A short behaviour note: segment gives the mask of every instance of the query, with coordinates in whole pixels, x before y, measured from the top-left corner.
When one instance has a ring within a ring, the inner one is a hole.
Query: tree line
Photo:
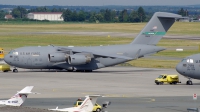
[[[142,7],[140,7],[136,10],[130,10],[126,9],[118,11],[117,10],[105,9],[101,9],[101,10],[97,12],[93,11],[82,11],[84,10],[79,11],[67,9],[58,8],[54,8],[50,9],[46,7],[39,7],[28,10],[25,9],[25,8],[18,6],[12,10],[11,15],[16,19],[26,19],[27,21],[27,14],[31,12],[63,12],[62,16],[65,22],[81,22],[85,21],[90,22],[122,22],[126,23],[131,22],[145,22],[149,21],[149,20],[153,14],[147,13],[145,11]],[[189,12],[188,11],[181,8],[177,13],[184,16],[188,16]],[[7,13],[3,11],[0,11],[0,18],[4,18]]]
[[[84,10],[79,11],[67,9],[63,9],[59,8],[57,9],[55,8],[49,9],[45,7],[38,7],[33,9],[27,10],[25,8],[18,6],[12,10],[11,15],[16,19],[26,19],[27,21],[27,14],[33,12],[63,12],[62,17],[63,18],[65,22],[81,22],[85,21],[90,22],[141,22],[148,21],[144,9],[141,7],[138,8],[138,10],[129,10],[125,9],[121,11],[112,10],[108,9],[102,9],[98,12],[92,11],[82,11]],[[2,19],[4,14],[5,15],[6,14],[2,12],[2,13],[0,11],[0,16]],[[2,17],[1,15],[2,14]]]
[[[121,10],[123,11],[118,11],[107,9],[103,9],[98,12],[87,12],[81,11],[77,12],[75,11],[71,11],[70,9],[64,10],[62,16],[65,22],[74,21],[81,21],[98,22],[139,22],[148,21],[146,17],[146,15],[144,9],[142,7],[138,7],[140,8],[136,11],[132,10],[133,11],[128,11],[127,9]]]

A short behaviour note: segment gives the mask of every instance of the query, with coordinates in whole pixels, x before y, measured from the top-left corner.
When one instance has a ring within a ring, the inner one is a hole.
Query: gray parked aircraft
[[[192,55],[185,58],[179,63],[176,67],[177,72],[186,77],[189,79],[186,83],[188,85],[193,85],[191,78],[198,79],[200,79],[200,60],[199,56],[200,58],[200,54],[194,54],[196,55]]]
[[[56,46],[51,45],[47,46],[35,46],[18,48],[14,50],[10,51],[10,53],[6,55],[4,59],[6,63],[15,67],[30,69],[65,69],[69,71],[84,71],[89,72],[93,70],[105,67],[111,66],[133,60],[152,54],[153,54],[166,49],[155,45],[159,42],[159,41],[166,33],[173,24],[177,18],[181,18],[181,16],[176,14],[169,13],[163,12],[156,12],[148,23],[134,40],[134,41],[129,44],[121,45],[98,46],[90,47]],[[12,72],[19,72],[16,68]]]

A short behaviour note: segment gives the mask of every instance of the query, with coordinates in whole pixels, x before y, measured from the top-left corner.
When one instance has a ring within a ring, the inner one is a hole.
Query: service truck
[[[11,65],[6,64],[3,59],[4,59],[4,52],[3,48],[0,48],[0,71],[6,72],[11,71],[10,66]]]
[[[96,103],[93,108],[93,112],[101,112],[102,107],[98,104]],[[74,103],[74,107],[77,107],[81,105],[83,101],[77,101]]]
[[[161,85],[165,83],[172,84],[182,83],[179,81],[179,76],[177,75],[170,75],[166,74],[162,74],[157,78],[156,77],[155,82],[157,85]]]

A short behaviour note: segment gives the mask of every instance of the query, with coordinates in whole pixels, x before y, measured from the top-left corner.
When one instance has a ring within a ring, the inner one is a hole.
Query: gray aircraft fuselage
[[[9,65],[16,66],[20,68],[37,69],[69,69],[73,68],[77,70],[93,70],[105,67],[111,66],[129,61],[131,61],[128,59],[111,58],[107,57],[97,57],[92,59],[90,63],[78,65],[71,65],[66,61],[68,60],[61,62],[51,62],[49,59],[49,54],[59,53],[63,53],[56,50],[60,48],[59,46],[39,46],[37,47],[24,47],[16,49],[12,51],[7,55],[6,54],[5,60]],[[145,55],[158,52],[163,50],[165,49],[157,46],[147,45],[127,44],[125,45],[118,45],[106,46],[86,47],[60,47],[75,50],[77,49],[86,52],[86,53],[95,51],[101,54],[105,54],[116,55],[116,54],[134,58],[139,50],[140,48],[141,50],[137,57],[136,58],[142,57]]]
[[[185,58],[179,63],[177,64],[176,68],[177,72],[184,76],[189,78],[200,79],[200,54],[194,54],[196,55],[192,55]]]

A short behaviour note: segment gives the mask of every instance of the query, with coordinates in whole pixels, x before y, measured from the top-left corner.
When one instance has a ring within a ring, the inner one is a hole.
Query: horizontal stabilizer
[[[18,92],[18,94],[31,94],[31,90],[32,90],[34,86],[26,86],[25,88]]]

